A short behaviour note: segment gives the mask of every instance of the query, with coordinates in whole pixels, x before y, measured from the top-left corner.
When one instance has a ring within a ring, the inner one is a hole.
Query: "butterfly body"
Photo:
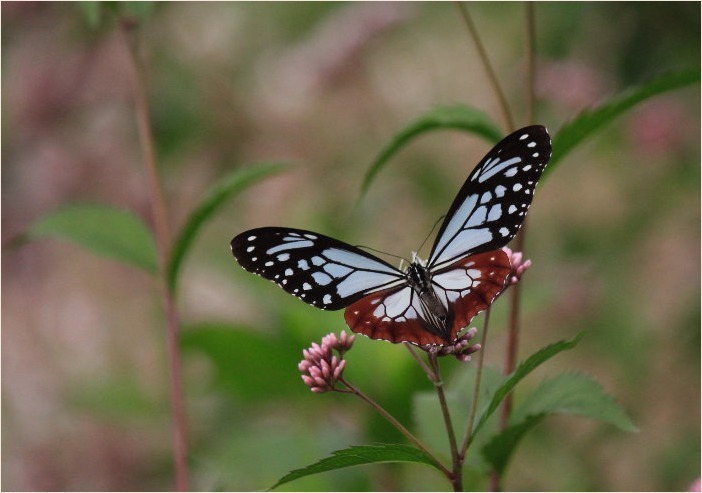
[[[533,197],[534,189],[551,154],[551,143],[546,129],[540,125],[518,130],[501,141],[485,156],[471,173],[446,214],[426,263],[415,254],[412,261],[404,271],[357,247],[318,233],[290,228],[268,227],[253,229],[237,235],[231,242],[232,254],[243,268],[276,283],[284,290],[311,305],[326,310],[345,309],[345,322],[355,332],[392,342],[409,342],[420,345],[450,345],[475,315],[489,306],[504,288],[511,273],[509,257],[500,248],[508,243],[520,228]]]
[[[447,307],[442,304],[432,286],[431,281],[431,273],[426,268],[423,262],[415,255],[416,260],[409,265],[407,272],[407,278],[409,286],[413,289],[417,296],[426,316],[426,326],[427,330],[448,340],[450,336],[450,327],[452,321]]]

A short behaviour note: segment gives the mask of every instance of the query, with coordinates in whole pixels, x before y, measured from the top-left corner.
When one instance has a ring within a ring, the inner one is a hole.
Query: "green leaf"
[[[268,490],[274,489],[283,484],[306,476],[357,465],[388,462],[412,462],[437,467],[429,456],[420,450],[404,444],[379,444],[377,445],[355,446],[333,452],[331,457],[323,459],[316,463],[301,469],[294,470],[282,478]]]
[[[500,476],[502,476],[510,458],[516,447],[525,434],[530,430],[544,418],[546,414],[537,414],[526,419],[515,425],[510,425],[492,438],[482,449],[482,454],[486,460]]]
[[[95,1],[78,1],[78,6],[83,15],[84,18],[91,29],[95,29],[100,25],[101,15],[101,2]]]
[[[499,474],[503,474],[507,464],[522,437],[546,416],[552,414],[570,414],[593,418],[613,425],[625,431],[639,431],[612,397],[603,390],[599,383],[587,375],[575,374],[564,374],[546,380],[532,392],[511,417],[509,426],[495,436],[482,450],[484,456]]]
[[[544,171],[544,175],[550,174],[566,155],[593,133],[601,129],[621,114],[638,104],[662,93],[684,87],[700,81],[700,68],[666,74],[638,87],[632,88],[595,107],[583,111],[559,130],[553,138],[553,152],[549,164]]]
[[[540,386],[531,393],[515,413],[512,421],[517,422],[525,420],[530,416],[542,413],[574,414],[599,420],[613,425],[624,431],[634,432],[639,431],[622,409],[609,394],[605,392],[599,383],[588,375],[578,374],[562,374],[543,381]]]
[[[506,396],[513,390],[517,383],[527,376],[532,371],[546,361],[563,351],[575,347],[583,337],[584,333],[581,333],[574,338],[568,341],[560,341],[543,348],[532,355],[519,365],[515,371],[509,376],[505,380],[495,393],[492,398],[489,405],[480,414],[476,424],[471,435],[475,436],[480,429],[488,419],[495,411]]]
[[[28,232],[29,237],[56,237],[64,239],[100,255],[114,259],[140,268],[152,274],[157,272],[157,255],[153,236],[142,220],[129,211],[101,205],[72,205],[60,208],[46,215],[31,226]]]
[[[168,285],[171,292],[176,293],[178,276],[183,261],[201,228],[207,223],[228,199],[267,177],[285,171],[287,167],[278,163],[260,163],[238,169],[232,173],[221,178],[208,190],[202,200],[188,218],[178,237],[175,241],[168,266]]]
[[[502,133],[497,125],[484,113],[472,107],[458,104],[454,105],[434,108],[412,122],[397,133],[380,153],[365,174],[358,201],[360,201],[367,192],[376,175],[387,163],[389,159],[414,138],[426,132],[442,129],[455,129],[478,135],[492,143],[498,142],[502,138]]]
[[[119,4],[122,8],[124,13],[135,18],[142,23],[146,23],[151,18],[156,6],[156,2],[148,1],[128,1],[124,2],[119,2]]]

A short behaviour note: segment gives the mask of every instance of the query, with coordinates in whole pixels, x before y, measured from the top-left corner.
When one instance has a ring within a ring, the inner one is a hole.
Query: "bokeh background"
[[[184,326],[183,343],[192,488],[260,491],[285,474],[349,445],[401,440],[360,402],[343,395],[312,395],[299,379],[296,363],[309,343],[344,327],[341,313],[317,312],[236,266],[227,246],[232,236],[253,226],[280,225],[309,229],[405,256],[417,248],[489,144],[460,132],[436,132],[416,140],[385,168],[358,209],[353,209],[364,171],[395,132],[434,106],[459,102],[479,108],[501,123],[500,110],[454,3],[216,3],[158,3],[142,32],[149,100],[171,226],[175,232],[212,182],[233,169],[263,160],[293,163],[291,170],[257,185],[231,201],[203,233],[186,263],[178,304]],[[2,2],[2,490],[165,490],[173,487],[164,326],[157,287],[148,275],[59,241],[45,239],[13,248],[10,240],[44,214],[65,203],[102,203],[127,208],[151,222],[124,52],[110,21],[93,28],[79,4]],[[641,430],[633,435],[582,417],[547,418],[520,446],[508,472],[504,488],[524,490],[685,490],[700,474],[700,92],[697,86],[662,95],[621,117],[569,156],[539,188],[531,212],[526,251],[535,264],[524,279],[521,356],[584,330],[588,334],[576,349],[556,357],[524,382],[525,388],[535,387],[543,377],[565,371],[591,374],[613,395]],[[551,3],[536,4],[538,56],[538,121],[554,131],[581,110],[665,71],[700,66],[700,3]],[[403,347],[359,338],[348,358],[347,376],[413,428],[413,393],[431,388]],[[525,124],[524,5],[499,2],[468,5],[519,123]],[[446,489],[440,477],[422,466],[374,465],[310,477],[286,487],[297,490]],[[506,302],[496,304],[486,358],[490,366],[503,366]]]

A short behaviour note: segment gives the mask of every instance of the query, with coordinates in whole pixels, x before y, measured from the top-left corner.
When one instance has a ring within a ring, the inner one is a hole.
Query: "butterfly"
[[[287,292],[315,307],[326,310],[345,310],[345,321],[352,331],[394,343],[408,342],[420,345],[451,345],[475,315],[489,306],[505,287],[511,272],[510,258],[501,248],[515,236],[524,221],[538,181],[551,155],[551,140],[545,127],[536,125],[522,128],[504,138],[484,157],[470,174],[451,205],[441,225],[428,258],[423,260],[415,254],[404,271],[359,248],[319,233],[283,227],[264,227],[243,232],[231,240],[232,252],[237,262],[246,270],[274,282]]]

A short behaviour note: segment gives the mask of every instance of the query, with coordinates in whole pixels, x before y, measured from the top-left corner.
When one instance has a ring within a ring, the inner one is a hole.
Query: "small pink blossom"
[[[347,336],[344,330],[338,338],[333,332],[323,337],[321,345],[312,343],[310,348],[303,350],[304,359],[298,364],[298,368],[302,373],[301,379],[313,392],[320,393],[334,390],[336,382],[341,378],[346,362],[343,358],[343,352],[349,350],[353,344],[354,336]],[[332,353],[334,349],[339,353],[338,357]]]
[[[474,338],[477,333],[477,328],[472,327],[461,336],[456,339],[453,344],[439,347],[432,345],[419,346],[426,351],[436,351],[437,356],[453,355],[457,359],[462,362],[467,362],[471,360],[470,355],[480,349],[480,344],[471,344],[470,341]]]
[[[523,260],[523,252],[513,252],[509,247],[503,247],[502,250],[508,255],[512,267],[512,271],[510,275],[509,282],[513,285],[519,282],[524,272],[531,267],[532,263],[530,259]]]

